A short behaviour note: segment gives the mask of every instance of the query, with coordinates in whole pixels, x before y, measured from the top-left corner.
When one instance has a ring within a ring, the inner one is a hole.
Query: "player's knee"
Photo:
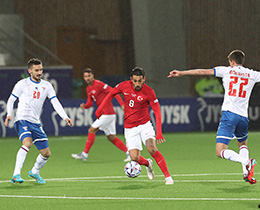
[[[41,152],[41,155],[46,158],[49,158],[51,156],[51,152],[49,151],[43,151],[45,152]]]
[[[221,151],[217,150],[216,151],[216,156],[221,158]]]
[[[108,134],[107,139],[112,142],[115,138],[117,136],[113,135],[109,135]]]
[[[151,155],[155,154],[155,153],[158,149],[155,147],[153,147],[148,150],[150,154]]]
[[[140,155],[136,154],[130,154],[131,160],[134,161],[138,162],[140,157]]]
[[[100,129],[96,128],[95,128],[91,126],[88,130],[88,133],[95,133]]]

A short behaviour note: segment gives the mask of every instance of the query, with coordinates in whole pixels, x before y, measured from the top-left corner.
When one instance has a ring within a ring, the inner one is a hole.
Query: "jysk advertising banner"
[[[209,131],[216,131],[221,117],[221,110],[222,98],[161,98],[159,101],[161,105],[162,123],[163,133],[172,132]],[[95,114],[96,106],[83,110],[79,107],[80,103],[85,103],[85,100],[66,100],[64,99],[60,100],[67,114],[73,121],[73,127],[68,127],[65,122],[65,121],[61,119],[53,108],[48,99],[47,98],[42,112],[41,119],[42,124],[45,131],[48,136],[69,135],[87,135],[89,126],[96,120]],[[16,133],[14,129],[13,120],[8,127],[4,127],[4,120],[6,116],[6,101],[0,100],[0,137],[12,136],[16,136]],[[259,130],[260,118],[259,106],[257,100],[251,100],[249,110],[249,130]],[[113,102],[117,116],[117,121],[116,125],[117,129],[117,133],[122,134],[123,130],[124,120],[123,121],[124,114],[119,105],[115,100]],[[155,119],[152,110],[150,110],[151,121],[155,126]]]

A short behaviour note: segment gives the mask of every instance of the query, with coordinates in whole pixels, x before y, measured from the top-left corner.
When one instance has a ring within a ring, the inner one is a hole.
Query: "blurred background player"
[[[141,156],[140,152],[143,148],[142,147],[142,142],[147,148],[150,154],[155,160],[165,176],[166,186],[174,183],[172,178],[168,170],[166,162],[163,156],[159,151],[156,146],[155,140],[156,138],[158,144],[165,142],[162,133],[161,117],[160,106],[157,98],[152,88],[145,84],[145,73],[142,68],[136,67],[131,71],[130,80],[119,83],[108,95],[104,100],[97,110],[95,115],[99,118],[102,118],[103,114],[103,109],[107,104],[111,102],[112,98],[117,94],[122,93],[124,97],[125,114],[124,119],[124,132],[127,146],[130,156],[133,161],[137,161],[141,165],[145,165],[147,170],[148,178],[153,180],[154,174],[152,167],[153,163],[151,159],[146,159]],[[149,104],[154,112],[156,119],[156,123],[157,133],[155,138],[155,133],[154,129],[150,120],[149,109]]]
[[[20,175],[26,156],[33,143],[35,144],[40,153],[37,158],[32,170],[29,171],[28,176],[34,178],[39,183],[44,184],[45,182],[40,175],[39,171],[46,163],[51,154],[49,148],[48,139],[44,131],[40,122],[40,116],[44,102],[47,97],[49,98],[55,110],[67,123],[70,127],[72,125],[72,121],[68,117],[59,101],[51,84],[46,81],[41,79],[43,71],[42,63],[38,58],[33,58],[28,61],[28,70],[30,77],[21,80],[16,83],[10,96],[7,103],[7,116],[5,120],[5,126],[8,126],[8,122],[11,120],[12,116],[14,102],[19,98],[19,101],[14,123],[15,129],[23,145],[19,150],[16,157],[16,162],[14,172],[11,181],[13,183],[23,183],[24,181]]]
[[[131,160],[127,148],[123,142],[116,136],[116,113],[111,102],[105,106],[102,110],[104,114],[101,118],[96,120],[91,126],[88,131],[88,138],[87,138],[84,151],[78,154],[72,154],[73,158],[82,160],[83,161],[87,161],[89,152],[95,140],[96,131],[97,132],[100,130],[104,131],[105,135],[106,135],[108,140],[113,143],[116,147],[125,152],[127,156],[124,161],[127,162]],[[106,84],[101,81],[94,79],[94,75],[92,69],[88,68],[83,72],[83,77],[88,86],[86,90],[87,94],[87,102],[80,104],[80,109],[87,109],[91,107],[94,101],[98,107],[107,95],[112,89],[109,85]],[[124,107],[122,98],[119,95],[115,97],[123,110],[124,110]]]
[[[236,162],[240,162],[242,164],[244,180],[254,185],[257,181],[253,178],[254,174],[254,168],[256,164],[255,159],[249,159],[249,151],[247,146],[248,130],[248,105],[251,93],[255,83],[260,82],[260,72],[251,70],[242,66],[245,60],[245,54],[240,50],[233,50],[228,56],[229,67],[220,66],[213,69],[200,69],[181,71],[174,70],[170,72],[168,77],[178,77],[186,75],[210,75],[223,78],[222,80],[225,91],[224,100],[222,106],[222,117],[218,128],[216,140],[216,156]],[[239,147],[239,154],[232,150],[228,149],[229,141],[234,138],[237,138],[237,143]]]

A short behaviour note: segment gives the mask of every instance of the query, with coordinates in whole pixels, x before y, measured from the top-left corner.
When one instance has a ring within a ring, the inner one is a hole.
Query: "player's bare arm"
[[[190,75],[214,75],[214,70],[212,69],[195,69],[193,70],[183,70],[185,71],[174,70],[170,72],[169,73],[168,78],[173,77],[189,76]]]
[[[6,118],[4,123],[7,128],[9,122],[12,118],[13,117],[10,116],[6,117]]]

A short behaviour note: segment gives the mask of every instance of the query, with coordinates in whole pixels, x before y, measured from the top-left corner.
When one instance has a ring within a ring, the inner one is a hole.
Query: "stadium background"
[[[75,125],[70,129],[66,129],[47,101],[41,118],[47,135],[84,135],[94,118],[94,110],[81,111],[78,107],[80,103],[85,101],[85,85],[82,79],[82,70],[90,66],[95,72],[95,77],[113,86],[122,81],[129,78],[129,70],[136,66],[142,67],[147,72],[147,84],[153,88],[160,100],[164,112],[163,119],[163,132],[190,131],[212,131],[216,130],[221,112],[220,107],[223,98],[199,98],[194,87],[200,77],[186,77],[175,79],[167,79],[168,72],[173,69],[210,68],[220,65],[227,65],[227,54],[234,49],[241,49],[247,54],[245,66],[256,69],[260,66],[259,54],[260,30],[259,26],[260,12],[260,2],[253,0],[214,0],[210,1],[198,0],[80,0],[73,1],[67,0],[47,0],[0,0],[0,80],[1,85],[0,94],[0,137],[15,136],[12,123],[7,129],[3,124],[6,113],[6,102],[15,82],[26,75],[26,61],[32,57],[37,57],[44,61],[45,72],[43,77],[51,82],[55,88],[58,96],[70,117],[75,121]],[[260,94],[259,84],[253,89],[249,112],[250,130],[259,130],[260,116],[258,98]],[[122,116],[117,106],[118,118],[118,131],[122,134]]]

